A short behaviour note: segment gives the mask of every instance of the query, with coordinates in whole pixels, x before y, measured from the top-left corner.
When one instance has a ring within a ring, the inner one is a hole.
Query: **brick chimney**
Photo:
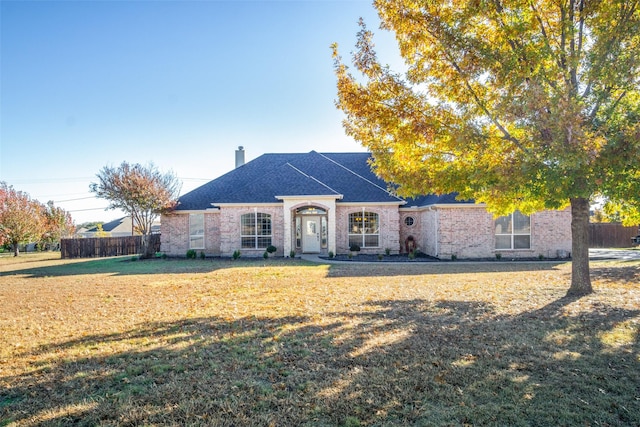
[[[237,168],[245,164],[245,155],[244,148],[243,146],[239,146],[237,150],[235,152],[235,167]]]

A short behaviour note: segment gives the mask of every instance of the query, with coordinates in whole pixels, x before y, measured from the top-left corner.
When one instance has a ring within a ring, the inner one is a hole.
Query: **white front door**
[[[320,252],[320,218],[315,216],[304,216],[302,222],[302,249],[304,253],[316,253]]]

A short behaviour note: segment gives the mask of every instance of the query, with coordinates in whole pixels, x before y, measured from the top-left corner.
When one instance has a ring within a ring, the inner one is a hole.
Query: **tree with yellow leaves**
[[[431,193],[458,193],[460,198],[487,204],[490,211],[499,216],[518,210],[528,214],[544,209],[572,208],[572,277],[569,294],[579,295],[592,292],[589,270],[588,245],[589,200],[595,195],[620,190],[619,180],[627,181],[640,162],[639,113],[640,11],[638,1],[554,0],[451,0],[447,1],[375,0],[383,29],[394,32],[408,70],[400,74],[381,64],[374,49],[373,36],[362,21],[352,62],[359,74],[353,75],[333,45],[338,91],[337,107],[346,113],[345,131],[372,152],[374,171],[403,196]]]

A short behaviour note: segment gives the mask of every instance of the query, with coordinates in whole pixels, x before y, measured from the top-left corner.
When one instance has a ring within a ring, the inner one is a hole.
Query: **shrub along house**
[[[294,250],[296,254],[309,253],[347,253],[351,245],[357,244],[363,253],[403,253],[415,248],[426,254],[444,259],[485,258],[500,255],[506,258],[540,257],[551,258],[566,256],[571,249],[570,211],[545,211],[526,216],[517,212],[505,217],[494,218],[482,205],[455,199],[454,195],[429,195],[407,200],[398,197],[387,191],[387,185],[370,170],[368,153],[299,153],[265,154],[245,164],[243,150],[241,146],[236,153],[236,169],[180,197],[176,209],[161,218],[161,250],[170,255],[185,255],[189,248],[213,256],[231,256],[237,249],[245,256],[261,256],[270,244],[277,248],[276,255],[287,256]]]

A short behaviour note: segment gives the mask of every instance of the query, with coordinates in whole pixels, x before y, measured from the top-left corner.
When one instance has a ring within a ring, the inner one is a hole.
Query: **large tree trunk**
[[[571,224],[572,236],[572,268],[571,285],[567,295],[576,296],[585,295],[593,292],[590,279],[589,262],[589,200],[585,198],[571,198],[571,208],[572,220]]]

